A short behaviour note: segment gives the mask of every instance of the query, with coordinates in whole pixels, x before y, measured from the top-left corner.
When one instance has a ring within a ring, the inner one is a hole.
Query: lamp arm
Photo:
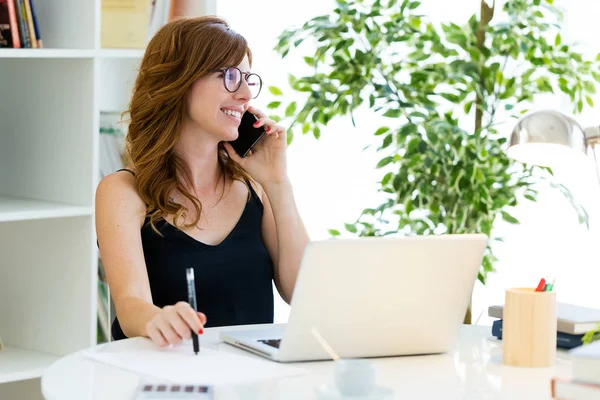
[[[598,181],[598,182],[600,186],[600,172],[598,168],[598,161],[596,153],[596,143],[592,143],[591,146],[592,151],[593,155],[595,168]]]

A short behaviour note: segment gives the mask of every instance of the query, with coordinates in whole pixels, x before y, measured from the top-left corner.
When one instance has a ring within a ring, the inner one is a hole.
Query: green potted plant
[[[505,155],[508,132],[498,131],[499,121],[519,118],[540,95],[547,93],[564,93],[572,100],[574,113],[580,113],[586,105],[593,106],[592,95],[600,78],[597,62],[585,58],[561,38],[561,13],[550,0],[507,0],[502,8],[506,18],[495,23],[494,16],[502,10],[482,0],[480,12],[461,24],[446,22],[439,28],[419,12],[420,2],[412,0],[338,0],[332,13],[313,18],[300,27],[282,32],[275,49],[282,57],[302,51],[304,42],[312,43],[304,60],[313,72],[301,77],[290,75],[289,82],[293,90],[305,95],[302,102],[275,101],[267,105],[288,124],[290,142],[295,132],[311,133],[318,139],[330,121],[336,117],[350,116],[354,122],[354,111],[365,108],[389,120],[384,126],[374,126],[372,132],[378,140],[381,159],[375,167],[382,169],[381,190],[385,198],[381,204],[364,209],[356,221],[345,226],[348,231],[359,236],[376,236],[396,234],[486,233],[491,239],[477,278],[484,284],[496,261],[493,250],[494,241],[503,240],[493,232],[494,223],[500,219],[513,223],[519,223],[510,210],[524,199],[536,201],[537,192],[534,186],[539,177],[551,178],[552,170],[515,163]],[[588,224],[586,211],[573,201],[567,188],[553,182],[571,201],[582,223]],[[282,96],[281,88],[270,87],[272,95]],[[331,235],[339,235],[340,231],[331,229]]]

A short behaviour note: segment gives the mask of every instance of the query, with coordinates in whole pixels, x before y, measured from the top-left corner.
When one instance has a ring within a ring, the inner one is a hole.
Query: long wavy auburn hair
[[[124,114],[129,116],[128,134],[126,140],[126,154],[128,160],[136,170],[136,184],[140,196],[147,206],[147,214],[151,228],[160,234],[155,223],[169,215],[174,215],[173,222],[177,228],[197,226],[202,212],[201,201],[188,189],[193,187],[189,166],[174,152],[187,111],[186,100],[191,87],[196,80],[208,74],[209,70],[240,64],[246,54],[252,62],[251,52],[244,37],[230,29],[223,19],[213,16],[202,17],[179,19],[166,24],[156,33],[147,46],[134,86],[129,108]],[[218,160],[224,179],[237,180],[247,183],[251,178],[241,166],[229,157],[221,142],[218,149]],[[174,190],[178,191],[193,204],[194,211],[192,221],[186,224],[187,207],[169,200]]]

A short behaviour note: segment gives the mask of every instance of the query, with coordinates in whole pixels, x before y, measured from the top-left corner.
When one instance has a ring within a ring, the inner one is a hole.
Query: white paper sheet
[[[216,385],[248,383],[305,374],[306,370],[266,360],[262,360],[213,350],[205,347],[201,349],[199,354],[195,356],[190,342],[181,345],[163,349],[156,348],[126,349],[118,349],[114,351],[105,348],[99,351],[87,352],[85,356],[92,360],[134,372],[150,378],[172,382],[195,384]]]

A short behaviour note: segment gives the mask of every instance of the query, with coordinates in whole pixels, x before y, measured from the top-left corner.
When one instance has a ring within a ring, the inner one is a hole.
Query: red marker
[[[536,289],[534,290],[537,292],[542,292],[544,290],[546,283],[545,279],[543,278],[542,278],[539,283]]]

